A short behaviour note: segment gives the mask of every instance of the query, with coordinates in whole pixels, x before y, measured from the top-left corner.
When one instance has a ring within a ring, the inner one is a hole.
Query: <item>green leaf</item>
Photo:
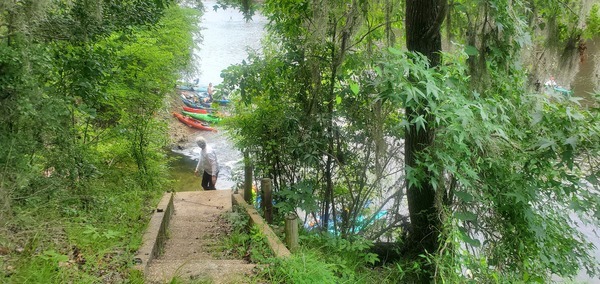
[[[439,89],[434,82],[430,81],[427,81],[426,86],[426,90],[427,94],[431,95],[436,98],[438,97]]]
[[[467,211],[462,211],[464,212],[455,212],[454,214],[455,218],[456,218],[462,221],[476,221],[477,217],[477,215],[471,212]]]
[[[336,103],[337,105],[341,104],[342,100],[341,96],[337,95],[336,96]]]
[[[456,191],[454,194],[461,200],[466,203],[473,201],[474,197],[470,193],[462,191]]]
[[[388,51],[391,53],[395,55],[401,55],[404,53],[400,50],[392,47],[390,47],[389,46]]]
[[[579,200],[572,200],[569,205],[569,208],[575,211],[586,211],[587,209],[586,207],[581,205]]]
[[[478,55],[478,51],[476,47],[470,45],[466,45],[468,46],[465,46],[465,53],[470,56],[476,56]]]
[[[586,180],[589,182],[593,184],[598,184],[600,180],[598,179],[598,175],[596,174],[592,174],[588,176],[587,175]]]
[[[523,203],[527,203],[528,201],[528,200],[524,195],[519,192],[507,192],[509,193],[505,193],[505,195],[510,197],[514,197],[516,202]]]
[[[409,188],[418,187],[420,184],[417,178],[416,177],[415,169],[409,166],[407,166],[406,169],[406,179],[407,179],[409,184]]]
[[[438,189],[438,183],[437,178],[433,177],[435,178],[431,178],[430,181],[430,183],[435,191],[436,190]]]
[[[57,263],[60,262],[65,262],[69,260],[69,257],[66,255],[60,254],[53,250],[46,250],[48,251],[44,251],[42,255],[40,257],[46,260],[50,260]]]
[[[532,224],[531,229],[535,234],[538,239],[542,239],[546,237],[546,230],[542,227],[537,225],[533,225]]]
[[[523,47],[528,45],[531,44],[531,36],[527,33],[525,33],[520,36],[516,37],[516,41],[520,47]]]
[[[120,236],[120,232],[111,230],[109,230],[103,234],[105,238],[109,239],[113,239],[119,236]]]
[[[400,123],[400,126],[405,129],[410,126],[410,124],[407,120],[403,119],[402,120]]]
[[[463,229],[458,231],[460,232],[459,234],[462,240],[466,243],[475,247],[479,247],[481,244],[479,240],[471,238],[466,232],[466,229],[462,228]]]
[[[407,106],[409,102],[414,99],[414,92],[413,88],[410,87],[406,89],[406,104]]]
[[[535,125],[542,121],[543,117],[544,117],[542,112],[541,111],[537,111],[539,112],[536,112],[531,115],[532,119],[531,125]]]
[[[554,140],[545,138],[542,138],[537,144],[540,150],[550,147],[555,146],[556,144]]]
[[[356,95],[359,93],[359,86],[358,84],[353,82],[354,83],[350,83],[350,88],[352,92]]]
[[[425,95],[422,90],[418,88],[415,88],[415,92],[422,97],[426,99],[427,99],[426,93]],[[417,99],[416,101],[418,101]]]
[[[425,119],[423,115],[419,115],[419,116],[415,118],[412,122],[413,124],[414,122],[417,126],[417,131],[423,129],[425,129],[425,125],[426,123]]]
[[[482,119],[482,120],[486,120],[488,119],[488,115],[487,114],[483,108],[480,108],[480,115]]]
[[[574,136],[572,136],[565,140],[565,145],[572,145],[570,146],[574,149],[576,148],[577,140],[578,142],[578,138],[575,134]]]

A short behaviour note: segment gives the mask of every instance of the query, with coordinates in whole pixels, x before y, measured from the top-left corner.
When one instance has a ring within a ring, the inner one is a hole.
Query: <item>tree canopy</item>
[[[534,89],[534,81],[548,75],[525,51],[529,48],[547,47],[569,58],[577,58],[576,43],[598,32],[588,29],[598,16],[597,8],[586,1],[529,1],[516,3],[504,1],[432,1],[428,6],[416,1],[265,1],[261,9],[269,20],[262,53],[253,54],[246,61],[223,72],[222,89],[240,100],[230,127],[239,147],[251,154],[259,176],[271,177],[275,181],[277,205],[282,212],[298,211],[313,228],[350,239],[360,236],[373,240],[392,240],[404,243],[404,252],[421,262],[427,274],[417,273],[422,281],[465,282],[467,278],[503,281],[542,281],[553,275],[574,276],[582,266],[592,275],[599,273],[597,261],[587,253],[594,247],[577,229],[575,223],[581,220],[597,224],[599,211],[598,170],[598,133],[600,129],[597,102],[583,107],[579,98],[561,95],[549,89]]]

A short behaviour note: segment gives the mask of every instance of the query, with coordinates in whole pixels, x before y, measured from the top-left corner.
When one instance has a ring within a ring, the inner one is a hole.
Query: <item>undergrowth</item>
[[[227,218],[233,230],[229,237],[223,240],[223,246],[233,257],[246,259],[250,262],[258,264],[258,275],[252,281],[259,283],[378,283],[396,283],[405,276],[411,273],[411,269],[402,269],[398,266],[394,265],[387,267],[374,267],[378,256],[368,251],[372,244],[368,241],[360,238],[348,240],[325,234],[303,232],[301,237],[300,248],[289,257],[281,259],[275,258],[262,233],[256,226],[248,226],[249,216],[237,207],[233,212],[227,214]]]
[[[167,176],[168,159],[163,151],[168,143],[166,124],[156,116],[164,107],[163,101],[183,71],[191,69],[194,35],[198,30],[199,11],[178,6],[174,1],[98,1],[92,5],[81,5],[80,1],[44,1],[43,5],[14,5],[6,16],[28,18],[35,14],[40,19],[53,19],[30,26],[39,29],[0,38],[1,42],[13,37],[21,39],[0,47],[0,83],[1,94],[6,93],[6,82],[10,82],[10,94],[2,97],[0,122],[0,283],[143,283],[143,277],[138,271],[132,270],[134,255],[141,242],[143,232],[152,213],[151,207],[169,186]],[[65,36],[49,36],[42,41],[39,34],[46,33],[51,26]],[[78,25],[77,21],[92,23],[89,30]],[[85,40],[74,35],[85,34]]]
[[[264,272],[263,276],[271,283],[398,283],[397,270],[384,267],[373,267],[378,257],[374,254],[369,252],[370,242],[359,238],[352,240],[343,239],[326,234],[311,233],[301,236],[300,249],[289,258],[274,261]]]
[[[0,276],[0,283],[143,283],[141,274],[130,271],[136,250],[141,244],[141,237],[152,211],[149,204],[156,204],[163,191],[143,191],[135,188],[124,190],[111,181],[100,179],[92,184],[87,185],[78,198],[73,198],[72,192],[57,190],[51,199],[28,200],[13,205],[15,213],[0,231],[0,248],[4,249],[0,257],[0,266],[3,272]]]
[[[235,258],[244,259],[250,263],[267,264],[272,262],[274,256],[268,245],[265,237],[260,230],[255,225],[249,226],[249,217],[240,207],[235,207],[233,211],[227,214],[226,218],[232,227],[232,231],[228,238],[223,239],[223,245],[228,254]]]

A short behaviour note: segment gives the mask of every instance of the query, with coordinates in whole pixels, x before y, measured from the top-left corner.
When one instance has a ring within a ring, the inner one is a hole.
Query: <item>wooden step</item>
[[[151,269],[148,270],[151,272],[146,275],[146,283],[168,283],[176,277],[184,281],[192,281],[218,284],[245,283],[250,283],[251,276],[256,265],[254,264],[249,264],[244,261],[238,260],[194,260],[184,259],[170,260],[154,259],[150,265]]]

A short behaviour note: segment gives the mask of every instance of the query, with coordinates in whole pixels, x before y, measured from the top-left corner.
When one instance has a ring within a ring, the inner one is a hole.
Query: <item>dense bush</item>
[[[0,282],[19,283],[109,282],[122,283],[128,278],[132,257],[141,241],[141,236],[151,211],[167,184],[166,127],[157,117],[181,72],[190,68],[193,44],[193,33],[197,30],[198,11],[179,7],[168,1],[129,1],[117,3],[112,1],[71,1],[63,6],[50,1],[38,1],[38,5],[12,6],[0,16],[0,24],[9,21],[14,30],[0,29],[0,71],[0,102],[0,249],[3,255],[0,259]],[[35,14],[33,21],[24,21]]]

